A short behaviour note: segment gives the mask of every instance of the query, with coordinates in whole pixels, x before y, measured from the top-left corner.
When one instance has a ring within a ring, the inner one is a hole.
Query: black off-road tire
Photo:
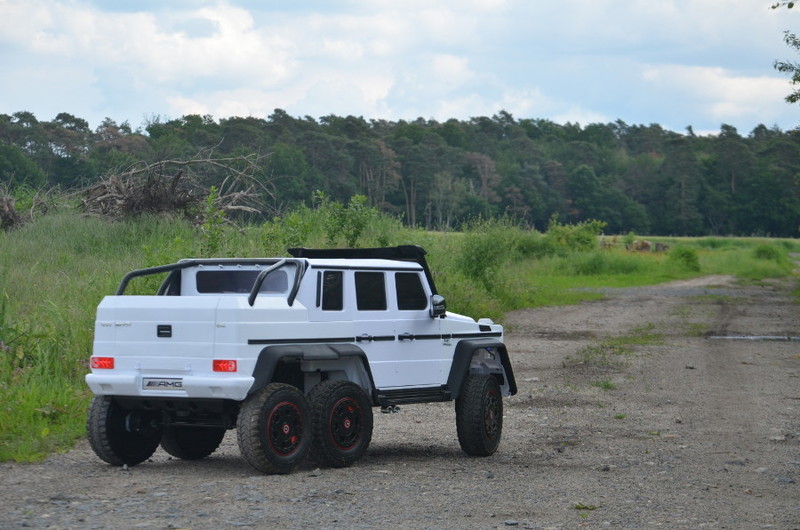
[[[456,423],[459,442],[462,449],[465,453],[475,456],[489,456],[495,452],[501,439],[503,418],[503,407],[501,390],[497,381],[494,377],[487,375],[469,375],[464,382],[459,396],[456,400]]]
[[[285,474],[290,472],[308,455],[312,442],[311,408],[306,398],[300,390],[293,386],[281,383],[272,383],[248,397],[241,407],[237,422],[238,443],[242,454],[246,461],[258,471],[271,474]]]
[[[96,395],[93,399],[88,413],[87,424],[88,439],[91,447],[98,457],[111,465],[120,466],[125,465],[134,466],[148,459],[155,451],[161,439],[161,429],[156,426],[157,415],[153,414],[127,411],[118,405],[111,396]]]
[[[219,446],[224,438],[225,428],[185,426],[171,426],[164,429],[161,440],[161,447],[169,454],[177,458],[188,460],[199,460],[212,454]]]
[[[371,402],[364,390],[352,381],[323,381],[312,389],[308,397],[312,407],[314,434],[310,456],[322,466],[339,468],[349,466],[362,457],[370,444],[373,428],[373,418]]]

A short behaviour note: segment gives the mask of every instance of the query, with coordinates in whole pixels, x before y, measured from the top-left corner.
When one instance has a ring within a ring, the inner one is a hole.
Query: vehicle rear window
[[[234,293],[243,294],[250,293],[260,270],[202,270],[197,272],[196,277],[197,292],[202,294],[223,293]],[[283,270],[275,270],[266,276],[259,293],[276,293],[283,294],[288,293],[289,283],[287,272]]]

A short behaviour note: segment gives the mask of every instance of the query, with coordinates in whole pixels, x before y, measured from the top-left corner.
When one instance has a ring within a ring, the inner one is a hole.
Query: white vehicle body
[[[97,310],[91,370],[85,380],[95,395],[88,423],[94,452],[109,463],[134,465],[151,454],[159,440],[170,453],[181,458],[201,458],[213,452],[226,429],[237,427],[243,453],[256,470],[286,472],[307,450],[310,421],[303,396],[312,404],[317,424],[331,422],[330,431],[314,431],[318,457],[331,466],[348,465],[363,454],[371,436],[371,414],[362,409],[377,406],[394,411],[399,404],[457,400],[459,439],[468,454],[485,455],[495,451],[502,426],[502,397],[517,393],[501,325],[445,311],[444,299],[437,293],[421,248],[408,246],[378,249],[292,250],[293,258],[183,260],[178,263],[130,272],[123,280],[116,295],[104,297]],[[156,295],[124,294],[129,282],[136,277],[166,274]],[[275,427],[266,441],[261,421]],[[467,417],[479,414],[483,418],[476,424]]]
[[[192,260],[193,266],[180,270],[180,296],[155,295],[149,296],[126,295],[105,297],[98,308],[95,327],[94,356],[115,358],[114,370],[95,369],[85,378],[94,394],[176,398],[201,398],[243,400],[254,385],[257,360],[266,346],[279,345],[301,349],[319,345],[353,344],[365,353],[369,368],[366,381],[358,372],[339,374],[373,390],[388,391],[443,387],[447,384],[457,343],[465,339],[489,338],[502,342],[502,326],[447,312],[443,318],[431,317],[430,300],[433,295],[419,263],[374,259],[309,259],[286,263],[268,275],[285,274],[280,290],[260,292],[251,307],[248,300],[249,291],[236,293],[200,292],[198,274],[252,271],[251,277],[270,267],[266,264],[249,264],[245,261]],[[355,277],[358,272],[382,278],[385,300],[384,309],[358,309]],[[341,309],[323,309],[320,290],[325,273],[341,273],[343,292]],[[418,278],[426,304],[400,310],[398,279]],[[312,355],[303,361],[302,371],[312,378],[318,372],[348,370],[334,366],[339,359],[317,359]],[[214,372],[212,360],[235,360],[236,372]],[[287,303],[290,288],[299,270],[305,273],[292,304]],[[506,381],[504,395],[511,394]]]

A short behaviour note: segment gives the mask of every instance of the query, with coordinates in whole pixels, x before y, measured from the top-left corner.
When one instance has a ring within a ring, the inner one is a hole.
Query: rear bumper
[[[167,398],[196,398],[244,400],[255,379],[251,376],[229,377],[201,376],[189,375],[172,375],[158,376],[127,372],[110,374],[92,373],[86,375],[85,379],[87,384],[95,395],[108,395]],[[145,389],[144,385],[146,381],[165,381],[170,383],[167,390],[154,385],[156,389]]]

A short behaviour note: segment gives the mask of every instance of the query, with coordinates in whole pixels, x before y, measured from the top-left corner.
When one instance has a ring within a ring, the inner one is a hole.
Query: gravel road
[[[219,451],[206,460],[191,463],[174,459],[159,449],[150,461],[126,470],[101,463],[83,440],[69,453],[55,455],[39,465],[0,463],[0,528],[69,528],[573,528],[578,527],[800,529],[800,341],[788,339],[800,336],[800,306],[790,298],[791,282],[783,281],[756,286],[739,286],[726,277],[709,278],[631,289],[607,290],[608,299],[574,306],[523,310],[507,316],[507,342],[521,392],[505,401],[504,434],[498,453],[488,458],[467,458],[458,447],[452,403],[406,406],[397,414],[376,414],[374,439],[365,457],[348,469],[318,469],[312,461],[287,476],[265,476],[254,471],[240,458],[234,432],[229,432]],[[663,343],[636,346],[634,356],[621,356],[611,367],[579,362],[587,347],[597,347],[605,337],[663,333]],[[723,338],[744,336],[759,336],[762,340]]]

